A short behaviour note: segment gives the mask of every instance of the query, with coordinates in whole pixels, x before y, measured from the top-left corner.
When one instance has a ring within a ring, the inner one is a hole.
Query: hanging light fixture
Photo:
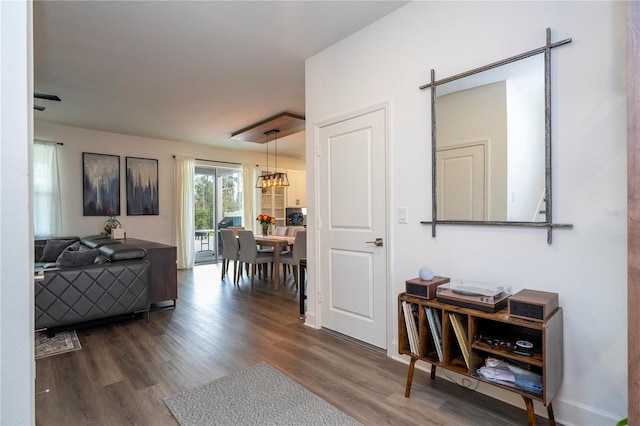
[[[265,132],[267,151],[267,166],[265,172],[257,178],[256,184],[256,188],[260,188],[264,190],[271,188],[275,188],[289,186],[289,183],[287,173],[282,172],[278,172],[277,163],[277,136],[280,130],[274,129]],[[275,163],[274,172],[269,172],[269,158],[268,151],[269,135],[275,134]]]

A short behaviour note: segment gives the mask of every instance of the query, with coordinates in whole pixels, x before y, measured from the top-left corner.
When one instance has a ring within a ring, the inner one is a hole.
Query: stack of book
[[[418,323],[414,315],[414,309],[413,304],[402,300],[402,305],[405,323],[410,350],[412,354],[419,355],[419,340]]]
[[[434,308],[429,307],[425,306],[425,311],[429,325],[433,342],[440,362],[444,361],[443,355],[442,342],[442,327],[440,317],[440,313]]]
[[[453,313],[449,313],[449,317],[453,328],[465,362],[467,368],[470,368],[469,342],[467,334],[466,329],[463,325],[463,321],[460,314]]]

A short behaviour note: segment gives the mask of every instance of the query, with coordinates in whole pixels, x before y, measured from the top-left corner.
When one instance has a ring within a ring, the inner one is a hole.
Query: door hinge
[[[318,292],[318,303],[322,303],[322,293],[320,292]]]

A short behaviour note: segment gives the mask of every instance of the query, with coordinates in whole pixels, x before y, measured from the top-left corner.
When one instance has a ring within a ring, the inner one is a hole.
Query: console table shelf
[[[547,408],[550,425],[555,425],[552,406],[552,400],[560,386],[563,374],[563,315],[562,308],[558,308],[543,321],[536,321],[510,317],[506,309],[493,313],[489,313],[439,302],[434,299],[425,299],[401,293],[398,298],[399,353],[411,356],[405,392],[405,396],[409,398],[415,364],[418,360],[431,363],[431,379],[435,379],[436,368],[440,367],[475,379],[521,395],[525,403],[529,425],[535,425],[535,415],[533,400],[542,402]],[[476,371],[482,367],[489,356],[505,361],[542,376],[542,392],[538,393],[536,389],[526,389],[492,381],[478,375]],[[403,305],[403,301],[409,305],[416,324],[418,343],[412,352]],[[533,350],[528,354],[519,354],[512,351],[514,342],[521,340],[533,343]],[[427,308],[438,318],[433,322],[440,322],[441,336],[433,336],[431,327],[435,325],[428,318]],[[500,343],[485,342],[488,336]],[[436,348],[438,340],[441,345],[441,353]]]

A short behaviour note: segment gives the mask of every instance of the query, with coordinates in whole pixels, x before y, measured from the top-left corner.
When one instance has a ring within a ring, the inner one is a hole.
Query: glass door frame
[[[210,176],[209,180],[212,184],[211,191],[212,189],[210,208],[211,206],[211,227],[201,229],[208,231],[205,235],[201,235],[200,238],[207,238],[207,247],[208,251],[212,251],[212,258],[203,259],[197,263],[198,256],[196,255],[196,264],[215,262],[219,261],[221,257],[222,244],[218,232],[222,221],[225,220],[224,201],[225,188],[223,188],[223,177],[232,174],[237,174],[236,182],[238,183],[230,202],[234,202],[239,203],[239,209],[232,213],[240,213],[230,217],[233,222],[224,226],[242,226],[244,206],[243,205],[243,196],[242,177],[243,171],[241,165],[234,167],[218,164],[214,162],[209,163],[197,162],[195,167],[196,187],[194,187],[194,197],[196,201],[194,208],[194,226],[197,237],[199,231],[197,218],[198,212],[197,206],[198,200],[198,176]],[[198,246],[198,241],[196,241],[196,254],[202,251],[202,241],[200,241],[201,250],[197,250]]]

